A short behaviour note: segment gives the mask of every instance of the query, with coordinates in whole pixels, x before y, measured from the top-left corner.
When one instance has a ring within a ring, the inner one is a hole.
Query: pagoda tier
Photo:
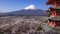
[[[60,26],[60,16],[58,16],[51,18],[51,17],[48,19],[49,23],[49,25],[53,27],[54,25],[54,27],[59,26]]]
[[[47,0],[49,1],[45,4],[50,5],[48,4],[53,5],[60,5],[60,0]]]
[[[51,17],[60,16],[60,6],[54,8],[50,7],[49,10],[45,11],[48,12],[49,12],[49,16]]]

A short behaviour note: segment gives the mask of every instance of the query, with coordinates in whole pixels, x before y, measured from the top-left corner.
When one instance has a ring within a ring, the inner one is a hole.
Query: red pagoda
[[[60,26],[60,0],[47,0],[49,1],[45,4],[50,5],[51,5],[53,6],[49,8],[46,12],[49,12],[49,19],[48,20],[49,24],[51,27],[55,27]]]

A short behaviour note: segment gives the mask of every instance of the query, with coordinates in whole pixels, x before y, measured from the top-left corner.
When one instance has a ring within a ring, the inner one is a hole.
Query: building
[[[50,17],[48,20],[49,24],[51,27],[55,27],[60,26],[60,0],[47,0],[49,1],[45,4],[47,5],[51,5],[51,6],[46,12],[50,13],[49,14],[49,18]]]

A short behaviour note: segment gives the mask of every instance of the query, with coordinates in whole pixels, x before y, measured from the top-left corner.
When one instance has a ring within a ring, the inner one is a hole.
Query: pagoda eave
[[[53,4],[54,1],[49,1],[45,4],[50,5],[48,4]]]
[[[47,2],[46,5],[52,5],[52,2]]]
[[[55,20],[47,19],[50,21],[60,22],[60,20]]]
[[[55,16],[57,17],[51,17],[47,20],[54,21],[60,21],[60,16]]]

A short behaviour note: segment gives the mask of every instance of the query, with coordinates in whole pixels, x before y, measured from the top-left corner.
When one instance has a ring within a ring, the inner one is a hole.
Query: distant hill
[[[4,14],[2,13],[0,13],[0,16]]]

